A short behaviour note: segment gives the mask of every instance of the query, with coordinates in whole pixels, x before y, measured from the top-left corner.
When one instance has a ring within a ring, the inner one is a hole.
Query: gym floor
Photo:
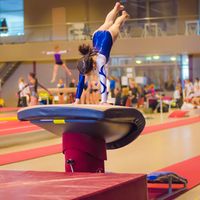
[[[196,122],[188,125],[175,127],[158,131],[147,133],[149,134],[142,134],[137,140],[123,148],[115,150],[110,150],[107,152],[108,158],[106,162],[106,171],[110,172],[125,173],[149,173],[183,161],[200,155],[200,148],[199,144],[200,138],[200,123]],[[30,124],[23,124],[23,126],[28,128],[22,128],[14,118],[16,115],[16,111],[11,112],[1,112],[0,116],[0,136],[1,140],[0,147],[0,155],[46,146],[61,144],[61,138],[39,128],[35,127]],[[0,170],[6,169],[7,170],[26,170],[49,171],[64,171],[64,157],[62,153],[59,153],[51,155],[0,166]],[[178,120],[183,120],[183,118],[173,119],[169,119],[167,114],[151,114],[146,117],[147,126],[157,125],[171,121]],[[178,199],[196,199],[200,199],[200,186],[197,186],[179,197]],[[1,134],[8,130],[8,134]],[[10,115],[11,120],[8,119]]]

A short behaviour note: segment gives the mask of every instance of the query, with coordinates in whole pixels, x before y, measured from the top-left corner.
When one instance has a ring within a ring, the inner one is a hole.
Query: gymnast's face
[[[32,76],[28,75],[28,78],[29,82],[34,84],[35,82],[35,80]]]
[[[54,52],[59,52],[60,48],[59,50],[59,46],[55,46],[54,50],[56,51]]]

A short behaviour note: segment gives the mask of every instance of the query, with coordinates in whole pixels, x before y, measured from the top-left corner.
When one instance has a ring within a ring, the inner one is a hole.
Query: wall
[[[191,1],[185,0],[178,0],[178,11],[177,15],[181,17],[178,22],[178,25],[179,33],[184,33],[185,27],[185,23],[183,22],[187,20],[190,21],[198,19],[195,17],[185,18],[182,16],[187,16],[198,15],[198,0],[189,0]]]
[[[66,22],[92,21],[96,21],[103,20],[108,12],[113,6],[117,0],[24,0],[25,18],[25,25],[51,24],[52,22],[51,16],[52,8],[59,7],[66,7]],[[198,14],[198,0],[177,0],[178,10],[178,16],[183,15],[193,15]],[[131,11],[135,12],[139,11],[133,7]],[[129,13],[134,17],[140,16],[132,13]],[[126,0],[131,3],[126,5],[130,7],[132,0]],[[176,6],[176,3],[174,3],[174,6]]]
[[[198,15],[198,4],[199,4],[198,0],[178,0],[178,14],[179,16],[190,15]]]
[[[200,0],[198,0],[198,10],[199,20],[200,18]]]
[[[113,6],[116,1],[112,0],[25,0],[24,2],[24,6],[25,26],[28,25],[50,24],[52,23],[52,8],[59,7],[65,7],[66,9],[66,22],[72,22],[89,21],[104,20],[105,17],[107,13]]]
[[[117,0],[89,0],[88,6],[89,5],[88,9],[89,13],[88,18],[89,21],[97,21],[101,20],[100,21],[104,20],[108,12],[112,9],[115,4],[116,1],[117,3]]]
[[[114,45],[111,54],[114,55],[130,55],[132,56],[137,55],[160,54],[180,54],[184,53],[189,54],[196,54],[200,53],[200,36],[193,35],[189,36],[168,36],[148,38],[136,38],[118,39]],[[52,51],[55,45],[58,44],[61,49],[68,49],[70,50],[68,54],[63,54],[63,59],[76,59],[80,57],[78,50],[78,46],[83,43],[83,41],[58,41],[60,42],[47,42],[19,44],[0,45],[0,62],[13,61],[34,61],[32,60],[39,61],[53,61],[53,56],[49,56],[42,53],[44,51]],[[90,39],[89,41],[84,41],[86,43],[91,43]]]

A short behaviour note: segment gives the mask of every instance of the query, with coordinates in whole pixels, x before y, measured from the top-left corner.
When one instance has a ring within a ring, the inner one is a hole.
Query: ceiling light
[[[136,64],[141,64],[143,62],[140,60],[136,60]]]
[[[171,56],[173,57],[170,57],[171,62],[172,61],[176,61],[176,57],[175,56]]]
[[[160,56],[156,55],[152,57],[154,58],[153,59],[157,60],[160,59]]]

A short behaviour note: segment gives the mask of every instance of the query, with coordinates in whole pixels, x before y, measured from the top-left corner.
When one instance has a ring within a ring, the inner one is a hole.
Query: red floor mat
[[[3,136],[12,134],[16,134],[28,132],[37,131],[44,130],[39,127],[30,123],[31,122],[24,121],[26,122],[16,121],[1,121],[0,124],[0,136]]]
[[[200,156],[198,156],[184,161],[159,170],[160,171],[170,171],[175,173],[188,179],[188,189],[190,189],[194,187],[199,184],[200,184]],[[55,145],[44,147],[29,150],[1,155],[0,156],[0,165],[3,165],[11,163],[40,157],[54,154],[62,152],[62,148],[60,144],[59,145]],[[143,133],[144,134],[145,134],[165,129],[174,128],[174,127],[187,125],[192,123],[196,123],[200,121],[200,117],[196,117],[192,118],[188,118],[180,121],[173,122],[169,122],[161,125],[156,125],[148,127],[146,127]],[[158,188],[156,195],[157,196],[159,196],[161,191],[160,192]]]
[[[187,179],[188,180],[187,189],[188,190],[189,190],[196,186],[200,184],[200,156],[198,156],[178,163],[167,167],[159,170],[157,171],[166,171],[173,172]],[[149,199],[155,199],[159,197],[163,194],[167,192],[165,188],[162,184],[157,184],[152,187],[151,186],[153,185],[149,184]],[[156,187],[158,188],[155,188]]]
[[[168,171],[176,173],[181,176],[182,176],[188,180],[188,183],[187,188],[190,189],[199,184],[200,182],[200,156],[197,156],[192,158],[178,163],[167,167],[159,170],[160,171]]]
[[[62,152],[61,151],[61,148],[59,152],[58,150],[61,145],[61,144],[58,145],[48,146],[41,148],[37,149],[37,148],[19,152],[10,153],[9,156],[11,158],[15,156],[15,159],[6,159],[6,163],[4,163],[4,155],[1,155],[0,160],[0,165],[17,162],[34,158],[37,158],[42,156],[49,155]],[[156,131],[160,131],[164,129],[174,128],[178,126],[181,126],[189,124],[196,123],[200,121],[200,117],[196,117],[192,118],[189,118],[184,120],[157,125],[150,126],[146,127],[145,128],[142,134],[146,134],[155,132]],[[13,126],[14,129],[12,130],[7,130],[8,132],[4,129],[4,131],[0,131],[0,135],[3,135],[15,133],[17,131],[19,131],[21,133],[31,131],[30,127],[25,128],[23,127],[15,130],[15,126],[18,124],[24,123],[26,125],[31,124],[28,122],[22,122],[16,121],[11,123],[14,127]],[[32,129],[33,131],[37,130],[41,130],[40,128],[35,126],[36,125],[31,125],[33,126]],[[26,155],[24,158],[23,155]],[[55,149],[55,153],[54,151]],[[19,157],[18,155],[19,153]]]
[[[8,112],[17,111],[21,108],[15,107],[1,107],[0,110],[0,112]]]
[[[62,152],[62,145],[60,144],[56,145],[53,145],[45,147],[43,147],[27,150],[22,151],[18,152],[9,153],[1,155],[0,156],[0,165],[4,165],[6,164],[18,162],[27,160],[36,158],[50,155]]]
[[[192,118],[188,118],[181,120],[177,120],[172,122],[168,122],[161,124],[154,125],[148,126],[145,127],[142,133],[143,134],[148,134],[154,132],[160,131],[172,128],[174,128],[182,126],[189,125],[193,123],[197,123],[200,122],[200,117],[194,117]]]
[[[142,174],[134,174],[96,173],[75,173],[49,172],[25,171],[0,171],[0,196],[2,200],[59,200],[68,200],[72,199],[81,200],[131,200],[147,200],[146,181],[146,176]]]

